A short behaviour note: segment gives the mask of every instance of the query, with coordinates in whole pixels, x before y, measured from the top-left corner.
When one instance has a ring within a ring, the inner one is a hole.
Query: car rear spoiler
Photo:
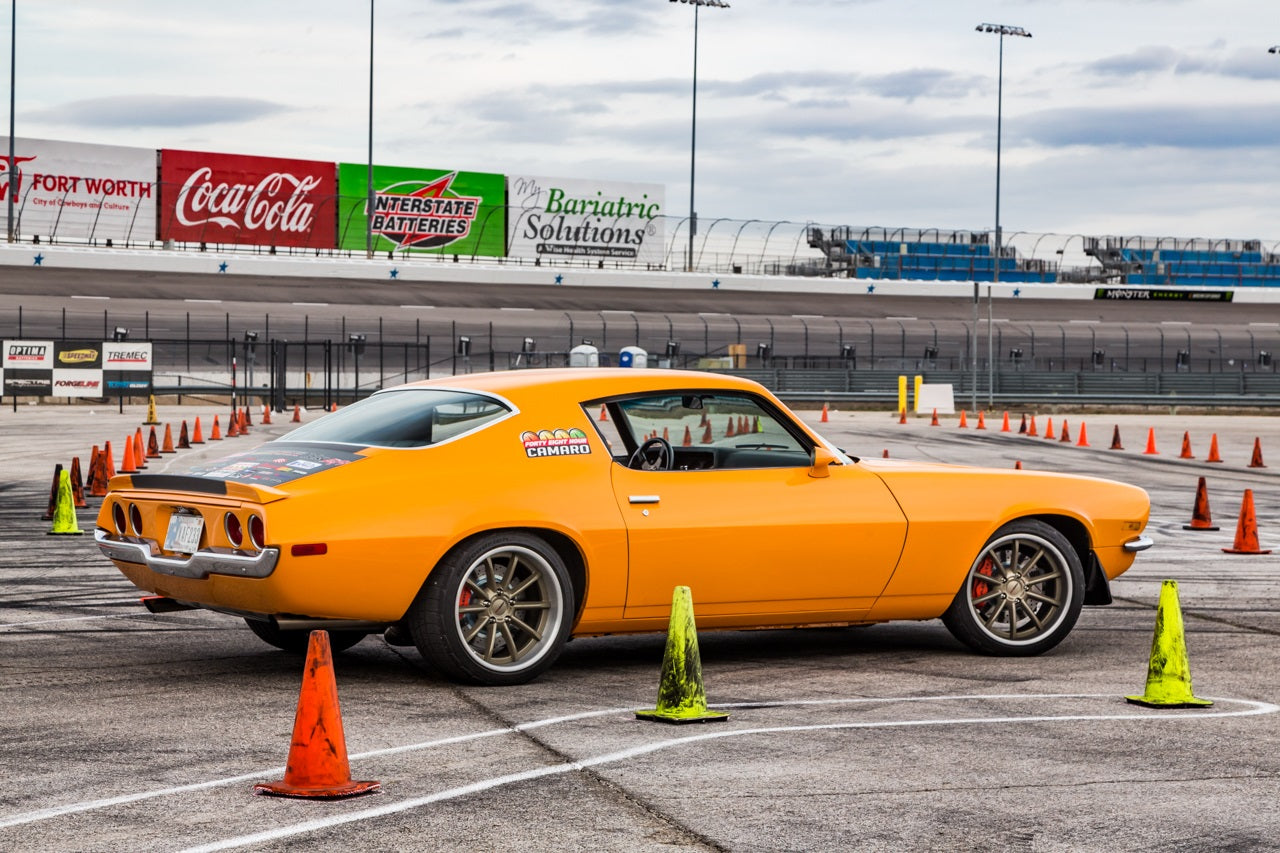
[[[287,493],[269,486],[255,485],[196,476],[164,474],[126,474],[113,477],[108,487],[112,491],[141,490],[203,494],[262,503],[267,503],[287,497]]]

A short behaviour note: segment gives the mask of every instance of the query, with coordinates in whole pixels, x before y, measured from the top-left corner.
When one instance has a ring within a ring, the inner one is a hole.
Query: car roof
[[[617,395],[652,391],[698,389],[747,391],[768,394],[757,383],[736,376],[698,371],[639,368],[554,368],[550,369],[526,369],[467,374],[411,383],[399,388],[455,388],[494,393],[510,399],[518,404],[523,399],[531,397],[563,396],[583,401]]]

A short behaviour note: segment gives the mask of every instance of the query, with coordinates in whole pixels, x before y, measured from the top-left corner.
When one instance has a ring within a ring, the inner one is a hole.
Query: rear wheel
[[[467,542],[447,554],[432,571],[409,612],[407,620],[419,651],[428,662],[452,679],[487,685],[509,685],[527,682],[546,670],[560,654],[572,625],[572,587],[565,565],[554,549],[537,536],[513,531],[487,534]]]
[[[942,618],[945,625],[957,639],[976,650],[990,654],[1010,656],[1036,655],[1054,647],[1069,633],[1078,618],[1084,599],[1084,578],[1080,557],[1062,534],[1048,524],[1026,518],[1009,523],[996,532],[977,555],[959,592]]]
[[[298,654],[305,654],[308,650],[310,630],[281,630],[274,622],[245,618],[245,623],[255,635],[270,645],[282,650]],[[329,631],[331,652],[336,653],[344,651],[356,645],[367,635],[363,631]]]

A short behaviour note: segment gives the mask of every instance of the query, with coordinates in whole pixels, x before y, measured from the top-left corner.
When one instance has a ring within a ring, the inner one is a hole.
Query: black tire
[[[409,611],[407,621],[416,645],[425,660],[449,678],[468,683],[497,686],[527,683],[551,666],[562,650],[573,622],[573,588],[562,559],[545,541],[533,535],[513,531],[484,534],[453,549],[434,568]]]
[[[295,654],[306,654],[309,645],[310,631],[305,629],[295,630],[281,630],[274,622],[245,618],[245,623],[256,636],[273,647]],[[362,631],[334,631],[329,631],[331,651],[336,654],[344,651],[358,644],[367,634]]]
[[[1062,642],[1077,621],[1084,599],[1084,577],[1080,556],[1061,533],[1046,523],[1026,518],[1006,524],[991,537],[974,560],[959,592],[941,619],[955,638],[978,652],[1004,656],[1030,656],[1042,653]]]

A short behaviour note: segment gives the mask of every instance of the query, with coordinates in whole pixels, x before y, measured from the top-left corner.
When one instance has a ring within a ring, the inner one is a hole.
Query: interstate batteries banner
[[[642,263],[662,264],[663,259],[663,217],[664,189],[663,185],[613,182],[531,176],[511,176],[509,180],[509,254],[513,257],[573,259],[578,258],[620,259]]]
[[[161,153],[160,238],[182,241],[331,249],[335,246],[336,164],[327,162],[164,149]]]
[[[367,215],[367,165],[344,163],[338,165],[339,199],[338,236],[339,248],[363,251],[366,246],[366,228],[371,225],[375,252],[400,251],[498,257],[505,255],[505,177],[495,174],[374,165],[373,173],[375,206],[372,217]]]
[[[13,193],[17,229],[21,237],[80,241],[112,239],[118,241],[152,241],[156,235],[156,150],[21,138],[14,138],[14,163],[8,163],[9,138],[0,138],[0,200]]]

